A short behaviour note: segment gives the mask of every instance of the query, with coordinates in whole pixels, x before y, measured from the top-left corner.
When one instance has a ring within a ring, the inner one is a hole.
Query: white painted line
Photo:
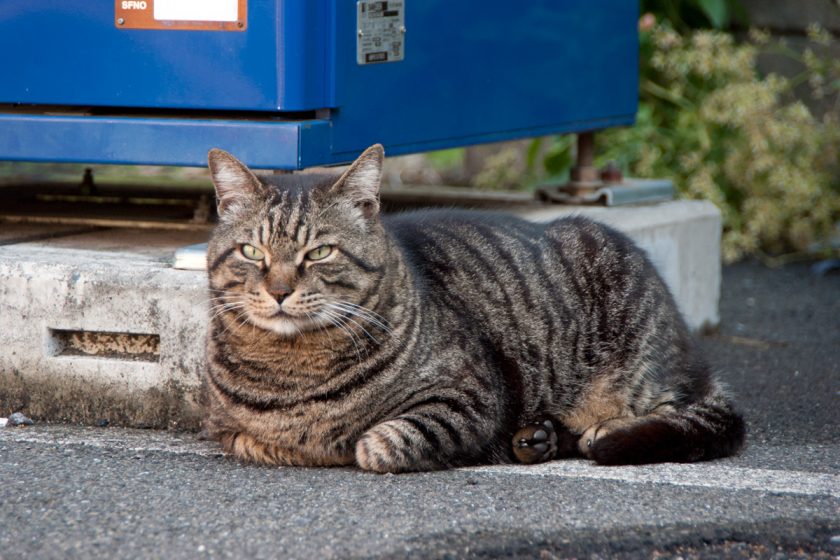
[[[635,484],[662,484],[692,487],[702,487],[738,491],[748,490],[769,493],[840,497],[840,475],[799,471],[791,471],[729,466],[718,463],[668,464],[640,466],[602,467],[582,460],[567,460],[529,466],[515,465],[498,465],[458,469],[463,472],[603,480],[610,480]],[[35,443],[61,445],[76,445],[135,452],[159,452],[217,457],[223,455],[215,442],[200,441],[192,434],[110,428],[87,428],[52,426],[38,426],[26,428],[0,428],[0,442]]]
[[[549,476],[564,478],[580,478],[617,481],[631,483],[665,484],[683,486],[703,487],[730,490],[750,490],[773,493],[840,497],[840,475],[799,471],[776,470],[730,466],[712,463],[679,464],[609,467],[598,466],[583,460],[549,462],[533,466],[510,465],[487,466],[462,469],[480,473],[511,474],[526,476]]]
[[[194,434],[182,434],[152,431],[106,428],[69,428],[48,426],[50,427],[18,428],[8,428],[0,429],[0,442],[29,443],[88,446],[105,449],[139,452],[163,452],[177,454],[191,454],[205,456],[222,456],[218,443],[198,440]]]

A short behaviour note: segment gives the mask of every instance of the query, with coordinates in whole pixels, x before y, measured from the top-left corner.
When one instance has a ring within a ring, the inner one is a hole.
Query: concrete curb
[[[90,424],[105,422],[123,426],[196,429],[199,423],[198,392],[204,361],[204,342],[208,313],[205,272],[174,270],[170,263],[176,248],[190,243],[181,238],[162,243],[159,232],[152,251],[145,239],[149,232],[115,235],[106,230],[53,240],[0,244],[0,417],[19,410],[34,418]],[[719,322],[718,301],[720,290],[720,214],[710,202],[678,201],[649,206],[614,208],[547,207],[516,210],[524,218],[543,222],[568,214],[588,215],[626,232],[647,250],[673,292],[692,329],[713,327]]]
[[[202,350],[207,320],[206,278],[204,273],[177,271],[167,265],[135,254],[40,247],[35,242],[0,247],[0,309],[4,326],[0,339],[0,400],[2,413],[25,409],[32,417],[92,424],[104,420],[121,425],[196,428],[196,395],[204,359]],[[149,358],[117,353],[106,347],[100,355],[86,355],[61,346],[63,333],[116,333],[160,336],[156,352]]]

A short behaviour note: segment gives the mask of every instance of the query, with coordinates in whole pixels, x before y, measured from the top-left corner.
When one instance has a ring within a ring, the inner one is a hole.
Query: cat
[[[208,367],[204,382],[205,430],[230,455],[255,463],[308,466],[354,465],[378,473],[432,470],[479,464],[544,461],[579,455],[607,465],[708,460],[738,453],[745,438],[745,424],[694,343],[666,286],[642,251],[623,234],[582,217],[563,218],[542,226],[500,213],[431,209],[382,217],[379,198],[384,152],[379,144],[366,150],[341,176],[298,174],[259,178],[229,153],[214,148],[208,156],[220,218],[208,246],[208,269],[213,308],[208,337]]]

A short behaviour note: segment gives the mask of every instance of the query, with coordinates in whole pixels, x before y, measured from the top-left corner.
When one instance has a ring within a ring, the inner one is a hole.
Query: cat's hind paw
[[[604,421],[589,427],[580,437],[578,441],[578,446],[579,450],[583,456],[592,459],[596,459],[595,454],[595,450],[600,442],[613,433],[630,427],[639,423],[638,419],[631,417],[621,417]]]
[[[551,420],[531,424],[519,429],[514,435],[512,442],[514,454],[519,462],[525,464],[534,464],[548,461],[554,458],[557,453],[558,435]]]

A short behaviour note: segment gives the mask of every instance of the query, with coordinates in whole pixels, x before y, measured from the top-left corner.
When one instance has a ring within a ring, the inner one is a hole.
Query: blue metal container
[[[391,155],[552,133],[588,130],[633,123],[637,101],[637,1],[533,0],[529,2],[428,0],[211,0],[217,4],[236,2],[240,11],[226,23],[154,20],[153,29],[132,27],[135,13],[123,6],[145,5],[149,22],[153,9],[203,0],[149,0],[140,2],[75,0],[5,0],[0,3],[0,50],[4,60],[0,77],[0,159],[14,160],[184,165],[204,165],[208,148],[226,148],[254,167],[291,169],[350,161],[366,146],[379,141]]]

